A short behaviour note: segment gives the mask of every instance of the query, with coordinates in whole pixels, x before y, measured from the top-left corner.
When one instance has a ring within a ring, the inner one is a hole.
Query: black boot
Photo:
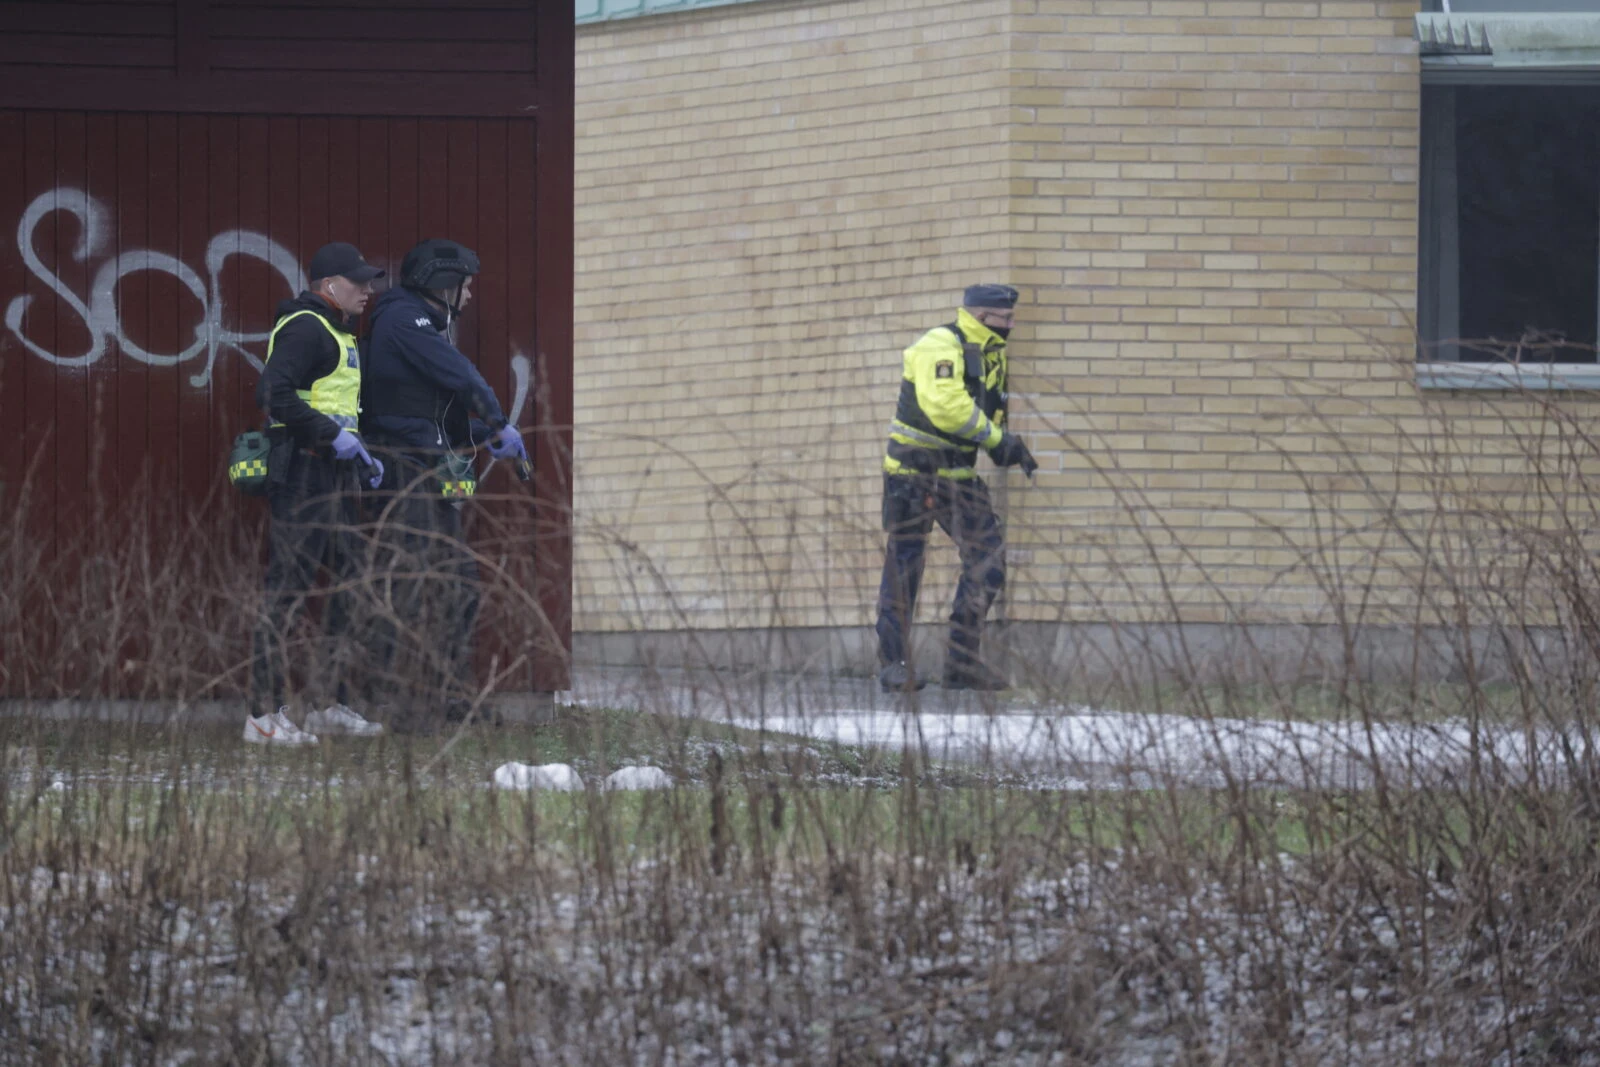
[[[887,692],[904,692],[922,690],[928,682],[918,676],[902,661],[885,665],[880,669],[879,680],[881,689]]]
[[[964,690],[996,692],[1010,688],[1010,684],[1006,678],[979,660],[953,657],[947,657],[942,682],[943,689],[952,690]]]

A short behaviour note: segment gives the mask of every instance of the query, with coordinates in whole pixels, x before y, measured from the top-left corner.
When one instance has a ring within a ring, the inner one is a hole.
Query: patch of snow
[[[500,766],[493,772],[493,784],[497,789],[528,790],[570,791],[582,788],[582,781],[572,767],[563,763],[540,765],[529,765],[513,761]]]
[[[1043,773],[1060,772],[1102,788],[1117,784],[1143,787],[1144,777],[1220,786],[1233,779],[1293,787],[1351,788],[1366,785],[1380,767],[1391,776],[1419,785],[1442,780],[1469,763],[1474,756],[1510,768],[1548,765],[1560,750],[1555,732],[1472,727],[1457,721],[1415,724],[1381,724],[1192,718],[1177,715],[1129,714],[1086,709],[1025,711],[1002,715],[864,709],[733,717],[732,724],[868,748],[918,748],[936,759],[990,761]]]
[[[610,790],[645,790],[670,788],[673,779],[661,768],[652,766],[625,766],[617,770],[606,778],[604,787]]]

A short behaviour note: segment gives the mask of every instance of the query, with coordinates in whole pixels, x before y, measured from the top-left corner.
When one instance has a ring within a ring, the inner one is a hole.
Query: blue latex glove
[[[380,487],[384,469],[381,463],[370,455],[357,435],[346,429],[342,429],[330,444],[337,459],[343,461],[355,460],[362,464],[367,484],[374,489]]]
[[[491,436],[488,443],[490,453],[495,459],[527,458],[526,448],[520,433],[514,426],[507,424]]]
[[[375,463],[362,443],[359,437],[348,429],[342,429],[330,444],[338,460],[346,461],[359,459],[363,464],[370,467]]]

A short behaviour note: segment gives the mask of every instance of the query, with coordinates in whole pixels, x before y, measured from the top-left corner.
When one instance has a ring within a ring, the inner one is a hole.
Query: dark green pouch
[[[235,438],[229,454],[227,469],[228,477],[233,486],[246,495],[259,496],[266,494],[268,483],[268,463],[271,447],[268,435],[261,431],[246,431]]]

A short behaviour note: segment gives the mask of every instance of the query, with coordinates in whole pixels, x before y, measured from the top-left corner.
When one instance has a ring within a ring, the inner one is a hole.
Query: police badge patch
[[[954,363],[951,361],[938,361],[935,368],[936,377],[942,379],[953,378],[954,374]]]

